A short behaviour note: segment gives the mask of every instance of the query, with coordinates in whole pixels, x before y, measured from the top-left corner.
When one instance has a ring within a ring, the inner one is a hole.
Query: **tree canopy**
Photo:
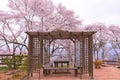
[[[82,24],[82,22],[76,14],[72,10],[68,10],[66,7],[61,4],[55,6],[51,0],[12,0],[8,0],[8,6],[10,9],[11,10],[6,12],[4,11],[0,11],[0,34],[0,49],[1,53],[23,53],[27,53],[28,45],[27,47],[28,40],[27,35],[24,33],[27,31],[41,31],[45,32],[57,30],[79,31],[88,30],[97,31],[93,38],[94,46],[93,44],[94,53],[93,51],[95,59],[100,59],[104,60],[104,59],[108,58],[112,59],[115,58],[118,60],[120,60],[120,26],[112,25],[107,26],[103,23],[96,23],[88,25]],[[66,43],[66,42],[63,44],[69,45],[70,42]],[[67,46],[67,50],[69,51],[70,50]],[[59,42],[58,40],[57,43]]]

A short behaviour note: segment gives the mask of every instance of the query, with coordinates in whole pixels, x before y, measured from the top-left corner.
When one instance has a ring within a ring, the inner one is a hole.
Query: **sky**
[[[68,9],[74,10],[75,14],[79,16],[80,18],[81,19],[82,19],[84,24],[90,24],[98,22],[105,23],[106,25],[110,25],[112,24],[120,26],[120,0],[53,0],[55,4],[61,3],[62,5],[66,6],[67,10]]]
[[[4,10],[7,11],[9,9],[6,7],[7,1],[8,0],[0,0],[0,10]]]
[[[56,5],[60,3],[64,6],[66,6],[66,8],[74,11],[76,16],[77,15],[78,15],[81,21],[82,20],[83,20],[83,24],[90,24],[98,22],[105,23],[106,25],[110,25],[112,24],[120,26],[120,0],[52,0]],[[0,0],[0,10],[3,9],[1,10],[6,10],[6,12],[8,8],[6,6],[6,1],[8,0]]]

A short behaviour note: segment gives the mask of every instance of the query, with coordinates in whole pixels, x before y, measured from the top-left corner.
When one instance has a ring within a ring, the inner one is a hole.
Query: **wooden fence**
[[[6,65],[3,61],[2,63],[2,59],[5,58],[9,59],[14,57],[14,55],[12,54],[0,54],[0,66],[5,65]],[[27,55],[24,55],[24,57],[27,57]],[[15,54],[15,56],[16,56],[16,55]],[[24,62],[24,59],[23,60]],[[13,63],[13,65],[14,65],[14,64]]]
[[[103,60],[104,64],[115,65],[119,65],[120,63],[120,62],[111,60],[104,60],[104,62]]]
[[[4,65],[6,64],[2,62],[2,59],[5,58],[12,58],[13,56],[13,54],[0,54],[0,65]]]

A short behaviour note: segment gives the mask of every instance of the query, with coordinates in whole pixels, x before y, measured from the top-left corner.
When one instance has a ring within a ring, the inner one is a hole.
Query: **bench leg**
[[[49,72],[50,75],[50,70],[48,70]]]
[[[46,70],[44,70],[44,76],[46,76]]]
[[[49,70],[47,70],[47,76],[49,74]]]
[[[33,73],[31,73],[31,77],[33,77]]]
[[[77,69],[74,70],[75,77],[77,77]]]
[[[47,76],[48,72],[47,70],[44,70],[44,76]]]

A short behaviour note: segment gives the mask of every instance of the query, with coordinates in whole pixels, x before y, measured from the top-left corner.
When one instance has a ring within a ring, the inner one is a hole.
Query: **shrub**
[[[15,68],[19,68],[17,67],[20,66],[22,63],[22,61],[24,57],[23,55],[16,55],[15,58],[2,58],[2,62],[6,64],[7,65],[9,69],[13,68],[14,60],[15,62]]]
[[[94,60],[95,68],[100,68],[102,64],[102,61],[98,60],[96,60],[95,62]]]
[[[9,69],[11,69],[13,65],[13,59],[11,58],[2,58],[2,62],[6,64],[7,65]]]
[[[18,66],[22,65],[22,61],[24,57],[23,55],[16,55],[15,58],[15,62],[17,69],[18,67]]]
[[[20,69],[25,70],[29,69],[28,68],[28,57],[26,57],[23,61],[22,66],[21,64]]]
[[[94,63],[94,64],[99,65],[103,64],[102,63],[102,61],[96,60]]]

